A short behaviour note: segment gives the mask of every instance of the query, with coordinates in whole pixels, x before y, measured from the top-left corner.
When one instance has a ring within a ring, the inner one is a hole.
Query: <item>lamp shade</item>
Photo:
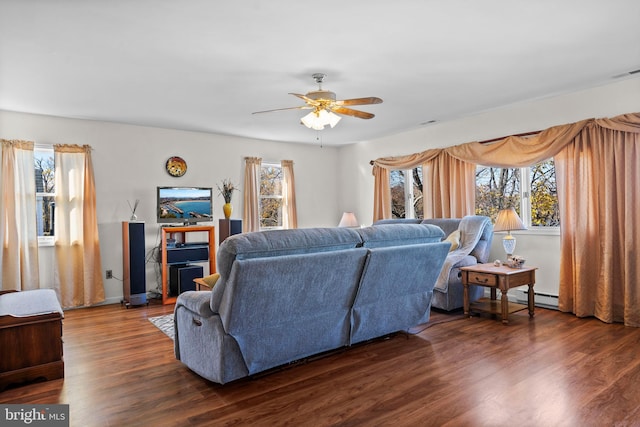
[[[329,124],[331,128],[335,127],[337,124],[341,119],[341,117],[336,114],[335,114],[332,112],[328,112],[326,121],[328,122],[325,124]]]
[[[357,227],[360,225],[359,224],[355,215],[353,212],[344,212],[340,221],[338,227]]]
[[[526,230],[527,228],[519,217],[514,208],[513,207],[501,210],[498,214],[494,227],[493,231],[496,232],[501,231],[505,231],[509,232],[513,230]]]

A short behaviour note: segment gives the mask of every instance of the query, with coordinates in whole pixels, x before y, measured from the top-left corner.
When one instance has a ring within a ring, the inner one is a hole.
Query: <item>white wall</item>
[[[343,211],[353,211],[362,224],[371,224],[373,212],[373,180],[369,161],[382,156],[410,154],[430,148],[447,146],[546,128],[591,117],[609,117],[625,113],[640,111],[640,77],[621,81],[587,90],[514,105],[469,117],[431,125],[396,135],[337,148],[312,145],[280,143],[219,135],[0,111],[0,138],[33,140],[37,143],[90,144],[93,148],[93,161],[96,177],[99,228],[103,270],[111,269],[116,277],[122,277],[121,223],[131,217],[127,201],[141,200],[137,218],[146,221],[146,247],[148,252],[158,244],[158,227],[155,221],[156,187],[166,185],[215,186],[225,177],[242,186],[244,156],[260,156],[266,161],[292,159],[295,163],[296,185],[300,227],[335,226]],[[541,236],[519,231],[517,252],[527,257],[528,264],[538,266],[536,291],[557,295],[559,267],[559,236]],[[164,169],[166,158],[175,155],[183,157],[188,165],[188,172],[182,178],[172,178]],[[41,273],[44,287],[52,283],[52,254],[50,249],[41,251]],[[119,302],[122,297],[121,281],[105,280],[106,295],[109,302]],[[155,289],[158,281],[151,264],[147,270],[147,290]],[[492,250],[492,259],[504,257],[500,243],[501,235],[497,235]],[[234,217],[240,218],[242,210],[242,192],[234,196]],[[222,217],[222,200],[219,196],[214,205],[214,216]]]
[[[632,78],[586,90],[517,104],[456,120],[434,124],[396,135],[346,146],[339,149],[340,173],[338,183],[350,183],[340,188],[338,205],[344,209],[354,211],[361,223],[370,224],[373,217],[373,188],[374,182],[369,161],[380,157],[405,155],[433,148],[443,147],[526,132],[546,129],[552,126],[574,122],[593,117],[611,117],[625,113],[640,112],[640,78]],[[560,244],[558,235],[536,235],[525,232],[516,232],[517,242],[517,253],[527,257],[527,264],[539,267],[536,277],[536,292],[558,295],[559,259]],[[501,244],[502,234],[497,234],[492,245],[491,259],[504,259],[504,253]]]
[[[264,161],[294,160],[299,227],[336,226],[342,211],[338,208],[335,190],[338,186],[336,173],[325,173],[337,160],[337,148],[312,145],[280,143],[225,136],[84,120],[68,119],[37,115],[0,111],[0,137],[7,139],[23,139],[45,144],[91,144],[97,192],[98,221],[103,270],[110,269],[117,278],[122,278],[122,257],[121,222],[129,219],[131,214],[128,203],[140,199],[137,219],[146,221],[146,246],[147,252],[159,244],[159,229],[155,219],[156,187],[172,185],[183,186],[209,186],[215,189],[214,217],[222,218],[222,197],[218,195],[216,185],[226,178],[243,187],[244,156],[262,157]],[[42,285],[49,287],[53,283],[52,248],[41,250],[41,265]],[[180,156],[187,162],[188,170],[184,177],[174,178],[165,171],[165,161],[172,156]],[[108,302],[120,302],[122,295],[122,283],[116,279],[104,280]],[[242,218],[243,192],[235,194],[233,200],[234,209],[233,218]],[[158,282],[152,262],[147,269],[147,290],[156,289]]]

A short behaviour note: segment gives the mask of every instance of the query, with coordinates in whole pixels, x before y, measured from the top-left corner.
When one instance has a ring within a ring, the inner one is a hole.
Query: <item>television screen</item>
[[[188,223],[207,222],[212,220],[212,188],[198,187],[200,188],[186,187],[158,187],[157,192],[157,223]]]

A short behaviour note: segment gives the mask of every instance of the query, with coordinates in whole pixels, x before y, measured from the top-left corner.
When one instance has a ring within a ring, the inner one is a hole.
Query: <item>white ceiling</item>
[[[431,120],[444,121],[522,101],[587,88],[630,77],[629,72],[640,69],[640,0],[448,0],[366,0],[308,2],[297,0],[259,1],[157,0],[0,0],[0,109],[233,135],[270,140],[315,143],[318,133],[299,124],[299,120],[307,111],[294,110],[252,115],[256,111],[302,105],[302,101],[288,92],[306,93],[317,88],[310,74],[319,71],[328,75],[322,88],[334,91],[339,99],[377,96],[385,101],[380,105],[354,107],[377,115],[369,121],[346,116],[335,128],[319,131],[325,145],[337,145],[370,139],[416,128]]]

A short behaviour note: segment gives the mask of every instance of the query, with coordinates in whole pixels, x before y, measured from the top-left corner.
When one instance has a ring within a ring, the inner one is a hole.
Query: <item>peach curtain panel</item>
[[[445,151],[423,165],[423,176],[424,218],[458,218],[475,213],[475,177],[476,165],[453,157]]]
[[[374,176],[374,203],[373,222],[382,219],[391,217],[391,203],[390,180],[390,170],[374,164],[372,172]]]
[[[55,253],[56,261],[55,286],[63,307],[90,306],[105,300],[104,291],[97,220],[95,183],[91,157],[91,147],[87,145],[54,145],[55,175],[56,189],[55,204]]]
[[[640,207],[640,114],[631,114],[609,119],[595,120],[586,125],[573,141],[555,156],[555,161],[560,208],[561,232],[561,261],[559,307],[560,311],[571,312],[580,317],[593,316],[607,323],[622,322],[627,326],[640,327],[640,222],[638,218]]]
[[[0,240],[2,244],[0,259],[0,290],[26,290],[39,288],[38,242],[37,237],[36,214],[36,193],[34,167],[34,143],[30,141],[12,140],[2,140],[2,158],[0,180],[1,185],[0,212]]]
[[[245,163],[244,186],[244,199],[243,222],[243,231],[248,232],[259,231],[260,224],[259,217],[259,208],[258,203],[260,191],[260,180],[262,159],[255,157],[245,157]]]
[[[283,209],[283,225],[285,229],[293,229],[297,228],[297,213],[295,193],[295,184],[293,164],[294,166],[293,160],[281,160],[281,166],[283,173],[283,194],[284,198]]]

